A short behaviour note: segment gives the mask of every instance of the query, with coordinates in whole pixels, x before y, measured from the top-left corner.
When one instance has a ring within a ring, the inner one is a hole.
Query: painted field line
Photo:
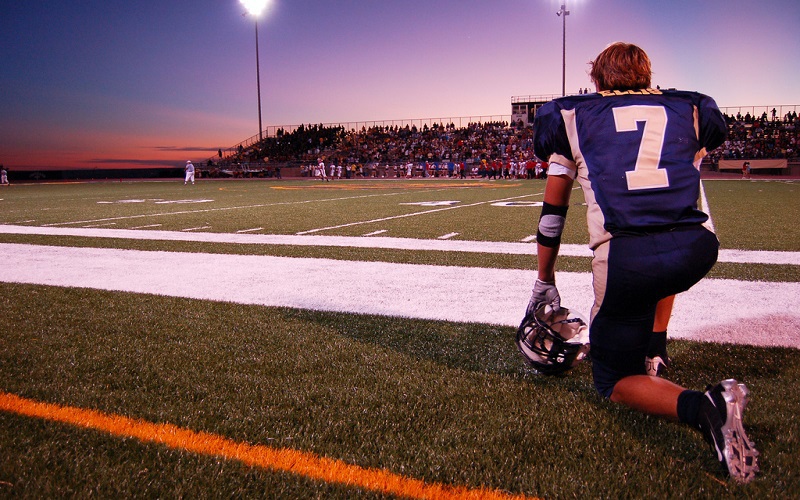
[[[531,498],[487,489],[474,489],[437,483],[428,483],[380,469],[364,468],[338,460],[319,456],[315,454],[286,448],[276,448],[236,441],[214,434],[182,428],[171,424],[157,424],[137,419],[85,409],[35,401],[0,391],[0,410],[24,416],[43,419],[104,432],[116,437],[134,438],[146,443],[157,443],[176,450],[239,461],[249,466],[285,472],[317,480],[366,489],[382,493],[422,499],[520,499]]]
[[[106,222],[108,223],[95,224],[83,226],[85,228],[90,228],[101,227],[112,226],[118,224],[115,222]]]
[[[0,282],[85,288],[257,305],[437,320],[518,326],[529,299],[536,272],[529,270],[352,261],[310,258],[130,250],[0,243],[4,264],[0,269]],[[730,342],[750,345],[800,347],[800,282],[758,282],[706,278],[686,292],[680,294],[670,324],[670,336],[706,342]],[[559,272],[559,288],[563,303],[588,314],[593,302],[591,273]],[[744,331],[730,326],[747,325]],[[486,301],[487,296],[503,299]]]
[[[15,234],[69,236],[142,240],[175,241],[256,245],[281,245],[370,248],[405,250],[421,250],[520,255],[536,255],[537,249],[536,241],[526,242],[503,242],[456,240],[423,240],[414,238],[308,235],[217,233],[120,229],[106,229],[62,228],[14,225],[0,225],[0,234]],[[720,249],[718,262],[787,265],[800,265],[800,251],[754,251],[731,249]],[[585,244],[562,244],[559,252],[560,256],[592,257],[592,251]]]
[[[391,216],[375,219],[360,221],[325,227],[311,229],[305,231],[297,232],[296,235],[306,235],[324,231],[339,229],[353,226],[406,218],[435,213],[444,211],[455,210],[483,205],[529,197],[542,195],[544,193],[530,193],[528,194],[495,200],[477,202],[463,205],[450,205],[443,208],[438,208],[434,209]]]
[[[245,229],[236,231],[236,233],[241,234],[245,233],[254,232],[258,231],[263,230],[263,227],[256,227],[258,228]]]
[[[447,240],[456,236],[460,234],[461,233],[456,232],[452,232],[438,237],[437,239],[440,240]]]
[[[700,209],[706,213],[709,217],[705,225],[713,232],[716,232],[711,215],[710,209],[706,195],[703,182],[701,180],[700,185],[700,191],[701,205]]]
[[[346,197],[342,197],[313,200],[307,200],[288,202],[279,202],[238,206],[176,211],[151,214],[138,214],[126,216],[110,217],[90,220],[76,221],[69,221],[45,224],[46,227],[69,226],[116,220],[127,220],[141,218],[147,218],[168,216],[216,212],[269,207],[302,204],[308,204],[322,202],[343,201],[347,200],[383,196],[393,196],[403,194],[402,192],[397,192],[393,193],[381,193]]]
[[[216,233],[148,230],[63,228],[32,226],[0,225],[0,234],[15,234],[65,236],[74,236],[139,240],[178,241],[204,243],[217,243],[259,245],[281,245],[370,248],[405,250],[420,250],[527,255],[532,255],[536,253],[537,248],[535,243],[478,241],[460,240],[425,240],[414,238],[402,238],[377,236],[339,236],[317,235],[263,234]],[[576,245],[562,244],[560,252],[561,256],[572,256],[591,257],[592,253],[586,245]]]

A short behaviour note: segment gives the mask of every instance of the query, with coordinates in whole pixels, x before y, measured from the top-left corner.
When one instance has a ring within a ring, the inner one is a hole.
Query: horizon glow
[[[465,2],[461,0],[387,0],[379,2],[332,2],[325,0],[223,1],[174,0],[170,2],[87,3],[70,2],[1,2],[0,18],[12,20],[0,34],[0,89],[0,162],[12,169],[124,167],[127,163],[181,166],[188,158],[200,162],[255,135],[257,116],[252,86],[256,76],[251,54],[253,21],[242,7],[258,11],[263,128],[326,123],[359,123],[478,117],[509,117],[512,96],[561,95],[562,19],[556,16],[560,0],[508,0],[501,2]],[[607,0],[603,2],[567,0],[565,93],[572,94],[591,86],[587,63],[612,41],[634,42],[648,52],[653,64],[653,85],[697,91],[711,96],[723,108],[758,109],[800,105],[800,67],[794,62],[800,50],[800,1],[774,0],[770,10],[747,0],[678,1],[674,2]],[[769,44],[748,32],[768,30]]]

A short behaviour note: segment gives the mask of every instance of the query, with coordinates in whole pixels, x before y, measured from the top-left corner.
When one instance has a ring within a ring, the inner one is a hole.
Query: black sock
[[[706,397],[704,393],[692,390],[685,390],[679,395],[677,407],[677,413],[680,422],[687,424],[697,429],[699,429],[698,415],[704,398]]]
[[[667,350],[666,346],[667,340],[667,331],[661,332],[653,332],[650,338],[650,341],[648,346],[647,357],[652,358],[659,355],[662,359],[666,359],[667,355]]]

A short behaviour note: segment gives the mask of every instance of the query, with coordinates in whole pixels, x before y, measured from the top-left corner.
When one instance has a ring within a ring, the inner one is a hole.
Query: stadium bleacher
[[[362,127],[358,130],[341,125],[302,125],[289,132],[279,128],[273,136],[245,147],[231,148],[229,155],[210,158],[204,168],[209,176],[273,176],[275,166],[283,167],[285,176],[297,176],[322,159],[328,164],[363,167],[374,164],[385,173],[410,162],[418,166],[425,163],[462,162],[470,168],[483,160],[524,161],[535,160],[532,143],[533,128],[524,124],[511,125],[503,120],[457,127],[452,124],[434,123],[420,127],[405,125]],[[796,111],[792,110],[781,117],[768,115],[766,111],[760,117],[749,114],[725,115],[728,125],[729,136],[725,144],[710,154],[704,162],[704,170],[718,171],[721,160],[786,160],[784,167],[765,169],[760,172],[778,175],[789,174],[800,169],[797,144],[800,127]]]

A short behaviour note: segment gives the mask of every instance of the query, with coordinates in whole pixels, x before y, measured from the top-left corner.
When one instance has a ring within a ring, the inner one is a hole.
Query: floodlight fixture
[[[258,17],[265,11],[271,0],[240,0],[241,4],[245,7],[248,12],[255,20],[255,32],[256,54],[257,85],[258,105],[259,129],[259,141],[263,141],[262,111],[260,89],[260,68],[259,55],[258,32]]]
[[[249,14],[257,18],[262,14],[267,7],[270,2],[269,0],[240,0],[241,4],[245,7]]]

